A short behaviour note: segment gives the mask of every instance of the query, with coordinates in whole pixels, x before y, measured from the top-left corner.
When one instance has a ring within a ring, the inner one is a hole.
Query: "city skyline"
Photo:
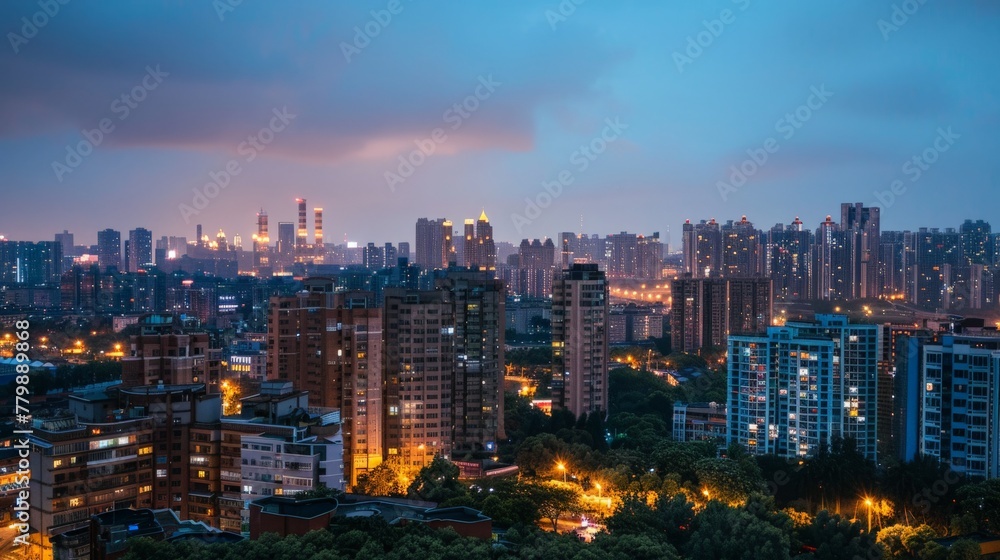
[[[35,2],[0,6],[10,48],[0,51],[0,68],[13,79],[1,99],[4,207],[0,208],[0,233],[11,239],[45,239],[66,228],[88,244],[101,228],[127,232],[138,225],[160,234],[189,236],[196,223],[248,240],[261,206],[277,221],[295,221],[291,201],[298,196],[325,208],[327,240],[409,240],[415,217],[473,218],[485,207],[499,240],[537,238],[580,229],[587,232],[670,231],[676,247],[683,219],[737,219],[744,214],[761,229],[799,217],[807,224],[818,223],[844,200],[883,205],[883,230],[957,226],[966,217],[996,222],[974,210],[995,203],[1000,170],[990,157],[998,111],[995,61],[989,23],[997,8],[987,3],[894,5],[768,6],[742,0],[683,7],[634,3],[626,10],[576,2],[434,7],[378,2],[340,6],[306,5],[295,15],[275,6],[216,4],[167,8],[114,3],[86,8],[65,4],[34,28]],[[127,27],[93,25],[123,19],[154,31],[136,39]],[[225,185],[201,207],[197,198],[211,181]],[[524,198],[542,202],[558,193],[534,218]],[[730,170],[745,165],[749,177],[743,186]],[[408,172],[400,157],[417,164]]]

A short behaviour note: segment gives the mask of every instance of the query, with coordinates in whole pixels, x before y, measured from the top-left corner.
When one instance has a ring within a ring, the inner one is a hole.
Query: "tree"
[[[354,488],[355,492],[371,496],[404,496],[406,491],[407,474],[401,460],[397,457],[391,457],[370,471],[359,476],[358,481]]]
[[[699,460],[694,466],[699,482],[708,499],[721,501],[728,504],[742,504],[748,499],[751,493],[764,491],[764,488],[759,469],[753,461],[741,461],[737,460],[708,458]]]
[[[976,541],[969,539],[959,539],[949,548],[947,560],[976,560],[982,558],[981,549],[980,545]]]
[[[882,549],[878,547],[875,533],[867,533],[861,522],[857,521],[851,521],[838,515],[832,514],[824,510],[820,512],[813,518],[812,523],[798,530],[798,537],[804,544],[815,548],[814,557],[818,560],[852,560],[856,558],[876,559],[882,557]]]
[[[963,513],[971,514],[981,530],[996,533],[1000,532],[1000,479],[992,479],[964,486],[957,491],[957,495],[960,509]]]
[[[778,529],[762,521],[747,511],[732,508],[719,502],[714,501],[709,503],[703,511],[694,518],[692,535],[684,551],[685,557],[696,558],[710,558],[730,560],[755,560],[761,558],[780,560],[789,560],[789,536]]]
[[[302,491],[294,495],[294,500],[302,500],[318,498],[332,498],[340,500],[344,497],[344,493],[338,489],[322,485],[308,490]]]
[[[460,470],[458,466],[443,457],[435,457],[431,463],[420,470],[407,490],[408,495],[413,498],[440,503],[469,495],[467,489],[459,480]]]
[[[557,531],[558,521],[561,516],[567,513],[575,512],[580,509],[578,504],[579,492],[573,487],[567,487],[557,482],[544,483],[531,485],[526,488],[537,507],[541,518],[550,520],[553,531]]]

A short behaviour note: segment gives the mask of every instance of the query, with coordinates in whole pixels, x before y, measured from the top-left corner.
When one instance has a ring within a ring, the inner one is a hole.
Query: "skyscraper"
[[[496,269],[497,261],[497,251],[495,242],[493,238],[493,229],[484,210],[476,221],[469,219],[465,220],[464,265],[468,268],[491,271]]]
[[[786,300],[798,300],[809,299],[813,294],[811,281],[812,253],[812,233],[803,227],[803,223],[797,216],[791,225],[785,226],[778,224],[770,230],[768,242],[769,260],[769,270],[773,283],[775,299]]]
[[[278,222],[278,241],[276,249],[276,265],[284,270],[292,266],[295,260],[296,249],[295,232],[295,224],[290,222]]]
[[[536,239],[531,241],[524,239],[520,244],[517,257],[516,284],[518,288],[517,293],[524,296],[543,298],[548,297],[552,292],[553,267],[555,255],[555,248],[551,239],[546,239],[544,243]]]
[[[306,200],[302,198],[297,198],[296,202],[298,205],[298,227],[296,231],[296,257],[297,259],[305,254],[308,243],[307,211]]]
[[[59,283],[62,275],[62,244],[52,241],[29,242],[0,239],[0,283],[12,283],[30,286],[36,286],[47,283]]]
[[[991,227],[989,223],[982,220],[973,221],[968,218],[959,228],[961,240],[961,251],[964,264],[977,264],[988,265],[993,264],[993,257],[991,243]]]
[[[880,206],[866,207],[861,203],[842,203],[841,208],[841,229],[849,238],[851,275],[855,298],[877,298],[880,292],[879,288],[878,263],[880,247]]]
[[[56,233],[54,238],[55,242],[60,244],[62,248],[61,254],[65,257],[68,256],[75,256],[74,234],[65,230],[61,233]]]
[[[385,322],[384,331],[385,404],[384,447],[388,456],[399,456],[408,467],[420,468],[429,464],[435,456],[450,456],[452,447],[453,399],[455,368],[455,314],[450,292],[441,290],[423,291],[389,288],[384,293]]]
[[[760,233],[744,215],[739,222],[728,221],[721,228],[721,237],[723,246],[721,267],[723,275],[729,277],[746,277],[762,275],[762,256],[760,248]]]
[[[853,236],[842,230],[829,214],[817,229],[813,251],[813,264],[812,269],[815,298],[823,300],[846,300],[855,298],[858,285],[854,280],[853,272],[856,261],[851,259]]]
[[[146,266],[153,264],[153,248],[152,235],[150,231],[140,227],[130,231],[129,234],[128,262],[129,272],[135,272]]]
[[[554,282],[552,294],[553,372],[554,406],[569,410],[575,416],[595,413],[608,414],[608,351],[609,337],[608,320],[609,310],[608,283],[604,272],[598,271],[598,264],[574,264],[558,274]]]
[[[98,232],[98,257],[101,270],[105,272],[112,268],[119,271],[122,267],[122,242],[120,232],[114,230],[109,228]]]
[[[853,438],[861,455],[877,461],[878,419],[878,362],[881,331],[877,325],[849,324],[845,316],[817,315],[815,323],[790,322],[784,326],[769,328],[766,335],[730,337],[728,345],[728,442],[745,446],[752,454],[771,454],[791,458],[810,458],[838,438]]]
[[[309,406],[340,408],[343,425],[345,476],[351,486],[357,483],[357,477],[380,465],[383,455],[382,309],[374,307],[373,294],[363,292],[334,292],[334,281],[326,278],[312,278],[304,281],[304,290],[292,296],[271,298],[269,306],[267,371],[269,380],[290,380],[295,388],[309,392]]]
[[[254,267],[255,273],[261,276],[269,275],[271,265],[270,260],[270,244],[268,218],[267,213],[262,210],[257,215],[257,232],[253,239],[253,249]]]
[[[1000,378],[1000,338],[988,336],[967,336],[944,334],[937,341],[923,345],[921,362],[923,374],[920,384],[920,410],[910,412],[920,416],[919,454],[936,458],[958,473],[974,477],[993,478],[1000,476]]]
[[[427,218],[419,218],[416,223],[416,251],[414,263],[426,269],[447,268],[452,253],[451,240],[453,224],[444,218],[432,220]]]
[[[691,224],[689,219],[685,221],[682,236],[685,274],[690,274],[695,278],[705,278],[721,274],[723,265],[722,260],[723,248],[722,235],[720,226],[714,218],[707,222],[703,220],[698,224]]]
[[[961,248],[959,236],[952,227],[942,232],[936,228],[921,228],[915,234],[915,256],[916,260],[914,285],[915,293],[914,303],[920,307],[932,310],[940,309],[945,301],[945,291],[950,283],[945,275],[947,264],[951,267],[957,266],[961,261]]]
[[[494,453],[498,440],[505,438],[503,426],[503,373],[505,342],[505,297],[502,282],[492,278],[488,272],[450,270],[436,282],[436,288],[450,293],[455,315],[455,343],[456,367],[453,389],[454,455],[479,452]]]
[[[707,347],[725,347],[728,335],[763,333],[771,323],[773,302],[771,280],[767,278],[684,278],[674,279],[671,284],[672,303],[671,308],[671,341],[673,350],[692,353],[698,352]]]

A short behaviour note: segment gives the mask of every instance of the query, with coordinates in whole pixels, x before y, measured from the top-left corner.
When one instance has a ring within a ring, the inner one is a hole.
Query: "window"
[[[78,498],[71,498],[69,501],[69,506],[72,507],[80,507],[82,504],[82,498],[76,497]]]

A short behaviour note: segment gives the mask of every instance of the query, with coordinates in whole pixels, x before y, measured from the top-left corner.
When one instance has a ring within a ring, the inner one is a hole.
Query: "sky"
[[[75,233],[77,244],[94,244],[97,230],[149,228],[154,234],[193,237],[198,222],[206,233],[240,234],[247,247],[261,208],[268,213],[274,240],[278,222],[297,220],[295,197],[306,198],[310,209],[324,207],[326,242],[412,242],[417,217],[449,218],[459,226],[485,209],[499,241],[556,236],[560,231],[660,233],[678,251],[683,220],[747,218],[763,229],[800,217],[812,229],[844,201],[882,206],[882,230],[957,226],[967,217],[1000,223],[995,213],[1000,201],[1000,4],[983,0],[776,2],[725,0],[713,2],[576,0],[443,2],[410,0],[265,2],[260,0],[18,1],[0,2],[0,235],[19,240],[49,240],[63,228]]]

